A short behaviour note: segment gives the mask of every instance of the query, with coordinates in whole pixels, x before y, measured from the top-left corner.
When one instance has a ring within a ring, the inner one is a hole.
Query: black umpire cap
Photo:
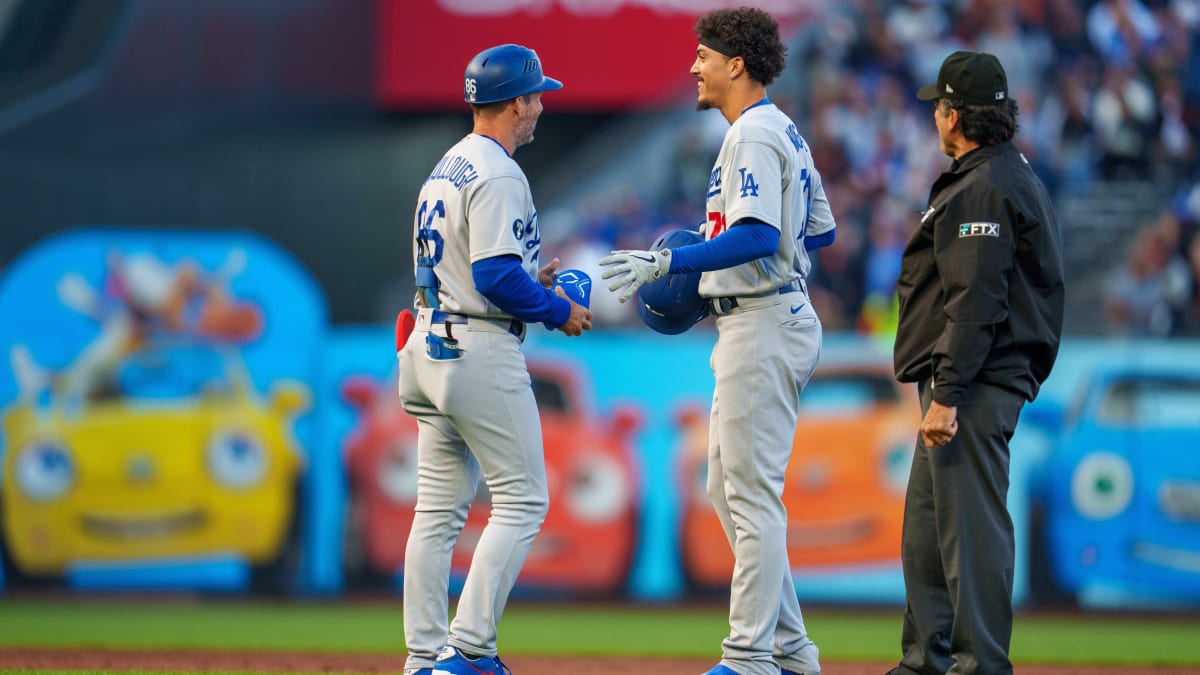
[[[917,98],[921,100],[936,100],[942,98],[960,100],[973,105],[998,105],[1008,98],[1007,78],[1003,66],[993,54],[962,51],[956,51],[945,59],[939,71],[937,82],[921,88],[917,93]]]

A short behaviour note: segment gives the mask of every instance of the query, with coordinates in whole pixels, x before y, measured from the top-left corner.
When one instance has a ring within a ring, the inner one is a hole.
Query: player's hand
[[[568,336],[577,336],[582,335],[583,331],[592,329],[592,314],[589,309],[577,303],[569,297],[561,287],[555,289],[555,293],[560,297],[567,299],[571,306],[571,312],[566,322],[558,328]]]
[[[956,434],[958,428],[956,407],[943,406],[935,401],[931,401],[930,406],[922,422],[920,429],[922,440],[926,448],[931,448],[940,446],[950,442]]]
[[[557,273],[557,269],[560,262],[559,258],[555,258],[548,264],[538,270],[538,281],[540,285],[546,288],[551,288],[555,279]]]
[[[603,279],[616,278],[609,286],[609,290],[614,292],[625,286],[618,302],[624,303],[633,295],[640,286],[668,274],[670,266],[670,249],[663,249],[658,251],[614,251],[608,256],[600,260],[599,264],[607,268],[602,275]]]

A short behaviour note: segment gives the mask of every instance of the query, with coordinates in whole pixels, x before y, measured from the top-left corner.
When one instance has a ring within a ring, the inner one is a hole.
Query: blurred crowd
[[[951,161],[939,152],[931,105],[915,100],[915,89],[934,80],[944,56],[960,48],[996,54],[1007,70],[1011,94],[1020,105],[1018,144],[1057,201],[1083,194],[1105,181],[1142,181],[1155,185],[1163,203],[1146,205],[1146,221],[1128,223],[1129,259],[1110,273],[1102,291],[1110,331],[1133,335],[1200,335],[1200,187],[1200,0],[845,0],[827,5],[803,22],[790,40],[787,70],[768,90],[772,100],[794,118],[811,147],[838,223],[836,244],[818,252],[809,287],[827,329],[887,333],[894,322],[894,289],[904,244],[926,203],[931,182]],[[642,180],[583,200],[576,207],[573,247],[564,261],[581,266],[614,248],[644,248],[666,229],[695,226],[703,219],[702,202],[709,173],[727,125],[718,112],[693,113],[675,132],[673,155],[660,181]],[[610,326],[636,323],[636,312],[595,293],[597,323]]]

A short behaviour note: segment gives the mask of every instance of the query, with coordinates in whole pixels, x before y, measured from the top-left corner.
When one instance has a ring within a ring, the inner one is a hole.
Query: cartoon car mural
[[[819,364],[800,400],[800,411],[782,497],[788,514],[788,555],[794,572],[898,565],[905,489],[920,415],[915,390],[895,381],[889,364],[846,360]],[[689,582],[698,587],[728,587],[735,562],[706,490],[708,430],[708,410],[699,406],[684,406],[677,415],[682,447],[678,464],[682,499],[681,552],[684,571]]]
[[[518,578],[518,588],[593,594],[618,590],[628,576],[637,535],[637,474],[630,441],[641,420],[636,409],[619,405],[609,418],[593,414],[584,373],[571,363],[529,358],[528,365],[540,413],[549,486],[550,510]],[[350,584],[391,583],[402,569],[408,533],[411,528],[417,493],[416,422],[402,410],[392,381],[384,396],[377,379],[357,375],[343,381],[343,396],[359,413],[359,420],[344,445],[350,497],[345,563]],[[490,511],[489,495],[481,480],[475,502],[452,556],[452,574],[463,578]]]
[[[1165,369],[1102,367],[1093,373],[1062,420],[1061,434],[1045,468],[1045,545],[1058,586],[1085,604],[1145,602],[1200,602],[1200,371],[1184,368]]]
[[[237,350],[195,345],[179,345],[141,350],[128,357],[104,387],[94,387],[83,397],[58,391],[47,376],[45,390],[26,389],[2,414],[4,445],[0,499],[3,527],[3,562],[8,583],[55,580],[81,564],[113,564],[201,558],[212,555],[234,555],[251,567],[251,583],[257,588],[274,590],[281,574],[293,571],[299,554],[298,493],[304,456],[293,434],[293,419],[309,405],[308,388],[293,381],[277,381],[265,401],[253,388]],[[36,381],[26,348],[14,348],[14,365],[27,384]]]

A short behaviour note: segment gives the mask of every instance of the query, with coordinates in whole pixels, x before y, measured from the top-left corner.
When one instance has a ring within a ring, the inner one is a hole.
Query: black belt
[[[802,286],[800,281],[793,281],[784,286],[774,290],[756,294],[712,298],[713,309],[719,314],[727,314],[733,309],[739,307],[739,298],[744,299],[767,297],[773,295],[780,295],[800,291]]]
[[[501,318],[479,317],[474,317],[466,315],[445,312],[438,310],[433,310],[431,316],[431,323],[443,323],[463,325],[468,324],[470,320],[486,322],[496,326],[505,328],[509,333],[521,340],[524,338],[526,327],[524,323],[516,319],[505,320]]]

